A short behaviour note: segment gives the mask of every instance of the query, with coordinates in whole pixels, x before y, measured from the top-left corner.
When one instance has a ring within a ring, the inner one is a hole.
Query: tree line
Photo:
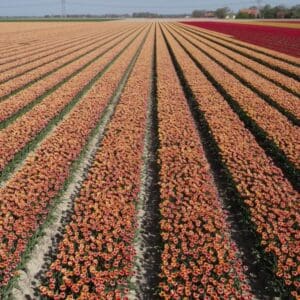
[[[227,7],[223,7],[218,9],[214,11],[198,10],[194,10],[191,16],[194,18],[203,18],[214,15],[214,17],[221,18],[221,19],[235,15],[235,17],[240,19],[245,18],[245,19],[252,18],[276,19],[279,18],[294,18],[292,19],[300,18],[300,4],[295,6],[289,7],[282,5],[272,6],[268,4],[258,9],[257,7],[253,6],[246,9],[242,9],[236,14]],[[256,9],[258,13],[253,13]],[[210,13],[210,15],[207,14]]]

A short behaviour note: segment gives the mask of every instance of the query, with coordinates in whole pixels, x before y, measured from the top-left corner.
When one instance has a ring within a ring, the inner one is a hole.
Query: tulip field
[[[278,26],[269,31],[266,45],[232,37],[225,32],[233,23],[218,30],[218,24],[202,24],[156,21],[111,21],[99,22],[4,23],[0,25],[0,299],[272,299],[300,299],[300,90],[299,29]],[[266,34],[265,26],[259,25],[261,36]],[[281,42],[276,45],[276,32],[280,32]],[[287,30],[293,30],[294,40],[288,35]]]
[[[230,22],[185,22],[184,23],[219,32],[232,36],[242,41],[250,43],[295,56],[300,58],[300,35],[299,33],[300,27],[298,22],[266,22],[268,21],[260,22],[246,22],[242,23]]]

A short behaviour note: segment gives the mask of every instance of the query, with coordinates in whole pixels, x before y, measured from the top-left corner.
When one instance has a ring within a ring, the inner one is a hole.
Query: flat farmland
[[[300,130],[300,90],[299,29],[276,25],[268,34],[270,46],[247,42],[220,31],[220,23],[206,25],[200,24],[150,20],[146,21],[0,23],[0,299],[275,299],[299,299],[300,295]],[[269,25],[256,25],[257,35],[264,36]],[[287,30],[294,30],[294,40],[285,45],[289,38]],[[254,25],[227,23],[229,27]],[[283,38],[276,44],[276,33]]]
[[[195,22],[184,22],[185,24],[189,24],[194,26],[198,26],[202,28],[219,32],[232,36],[239,40],[250,43],[284,53],[298,57],[300,57],[300,23],[296,21],[287,22],[281,21],[260,21],[260,22],[252,20],[253,21],[229,22],[217,22],[213,21]]]

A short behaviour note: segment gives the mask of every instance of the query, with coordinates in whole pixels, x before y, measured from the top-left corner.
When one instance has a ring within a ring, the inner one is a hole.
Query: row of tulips
[[[109,50],[103,55],[55,91],[46,97],[42,101],[29,111],[17,119],[7,127],[0,131],[0,170],[3,170],[7,163],[11,161],[16,153],[17,153],[31,141],[35,138],[37,134],[43,130],[51,120],[59,114],[65,107],[71,103],[74,98],[76,103],[77,101],[76,96],[100,73],[108,66],[111,62],[135,37],[137,33],[132,33],[124,39],[124,37],[120,37],[108,43],[99,50]],[[138,25],[136,29],[140,29]],[[114,47],[110,49],[113,45]]]
[[[27,88],[11,96],[4,101],[0,102],[0,123],[4,121],[8,118],[15,114],[21,109],[32,103],[37,99],[48,93],[52,89],[69,78],[75,75],[83,68],[89,64],[98,57],[108,50],[111,45],[110,41],[115,42],[117,37],[125,36],[123,32],[115,34],[111,33],[109,37],[105,38],[99,43],[95,45],[89,49],[89,47],[82,53],[65,66],[56,71],[43,79],[38,81]]]
[[[160,176],[161,212],[161,233],[163,241],[160,294],[165,299],[251,299],[250,288],[247,283],[237,249],[230,236],[229,226],[226,221],[226,213],[223,209],[213,180],[207,160],[181,86],[160,30],[157,37],[157,92],[159,132],[159,159],[161,166]]]
[[[63,187],[65,181],[70,174],[72,164],[79,156],[93,128],[97,125],[104,110],[113,96],[124,74],[137,51],[146,33],[144,29],[133,42],[121,55],[106,73],[98,80],[81,101],[56,128],[51,135],[44,140],[36,151],[30,155],[21,167],[0,191],[0,286],[5,286],[13,275],[32,236],[39,228],[46,218],[53,200]]]
[[[11,62],[14,60],[19,60],[25,58],[31,59],[33,56],[55,48],[55,47],[63,45],[70,41],[74,41],[84,39],[90,36],[95,36],[111,30],[115,30],[121,26],[117,23],[108,23],[104,22],[100,25],[96,26],[91,26],[87,24],[83,24],[79,27],[73,23],[73,26],[60,26],[57,28],[49,28],[38,30],[37,29],[28,35],[21,34],[18,41],[18,35],[22,32],[19,30],[9,34],[14,40],[15,46],[11,46],[11,48],[5,50],[0,48],[0,66],[4,63]],[[12,23],[9,28],[13,27]],[[0,39],[4,39],[3,35]],[[127,22],[126,25],[130,25]]]
[[[244,43],[230,37],[200,28],[190,27],[192,26],[180,25],[189,30],[209,39],[214,42],[218,43],[230,49],[259,62],[265,65],[265,64],[275,69],[279,68],[278,69],[299,78],[300,74],[299,68],[295,65],[299,63],[299,59],[291,56],[285,56],[283,53],[275,52],[247,43]]]
[[[300,114],[299,104],[297,105],[299,98],[290,93],[289,93],[270,81],[269,79],[279,83],[293,91],[300,94],[300,85],[299,81],[284,75],[245,57],[226,48],[210,41],[208,39],[202,38],[196,35],[186,31],[180,31],[197,45],[201,45],[201,49],[213,55],[215,59],[226,65],[229,69],[251,85],[259,91],[265,94],[279,104],[288,111],[289,111],[299,118]],[[263,78],[260,73],[264,75],[267,79]],[[248,65],[253,69],[249,71]],[[248,66],[246,68],[243,64]]]
[[[94,36],[90,37],[84,42],[79,41],[74,43],[70,42],[69,46],[58,47],[57,51],[54,52],[46,56],[32,61],[28,63],[23,64],[21,63],[14,67],[6,69],[5,65],[1,71],[0,78],[0,83],[2,84],[10,80],[14,79],[23,75],[23,76],[28,74],[28,82],[34,79],[34,77],[31,77],[31,71],[35,70],[39,70],[43,67],[49,64],[53,67],[57,66],[50,63],[59,62],[60,59],[64,59],[66,55],[67,56],[81,50],[85,49],[85,42],[87,46],[94,45],[97,41]]]
[[[286,88],[291,91],[296,93],[300,93],[300,86],[297,80],[280,73],[275,70],[260,63],[243,55],[236,52],[232,49],[230,49],[221,44],[196,34],[196,32],[188,30],[187,27],[178,26],[178,28],[183,29],[187,33],[193,34],[195,36],[201,41],[207,45],[219,51],[243,65],[268,79],[277,84]]]
[[[88,31],[84,26],[78,27],[73,24],[73,26],[57,26],[53,28],[46,26],[46,28],[38,28],[33,23],[34,30],[22,32],[20,29],[20,24],[15,24],[11,23],[9,27],[11,32],[1,33],[0,31],[1,40],[6,40],[5,47],[0,47],[0,64],[12,58],[18,59],[25,57],[29,57],[31,53],[34,55],[38,53],[49,49],[53,46],[62,44],[67,40],[84,37],[101,31],[112,26],[107,26],[103,23],[104,26],[90,28]],[[9,46],[9,39],[12,39],[12,42]]]
[[[32,53],[32,55],[28,54],[27,56],[19,57],[13,57],[4,62],[1,63],[0,68],[1,73],[5,72],[9,70],[16,69],[21,73],[26,72],[26,71],[44,64],[53,60],[60,51],[62,55],[63,54],[72,52],[80,47],[77,47],[83,44],[83,43],[91,41],[96,38],[99,34],[90,34],[85,37],[72,39],[69,39],[62,43],[57,44],[53,47],[51,46],[44,50],[45,51],[40,51],[36,54]],[[67,52],[64,50],[69,50]],[[13,74],[18,74],[17,72]],[[6,79],[4,76],[4,80]],[[1,77],[1,81],[3,80]]]
[[[202,32],[210,36],[219,38],[223,41],[227,41],[232,43],[237,46],[268,56],[276,61],[276,60],[284,62],[288,64],[293,65],[297,64],[299,61],[297,57],[293,56],[287,54],[263,47],[250,43],[242,41],[231,36],[220,32],[208,30],[204,28],[200,28],[197,26],[192,26],[189,24],[191,26],[187,26],[190,29],[197,32]],[[186,27],[186,25],[188,24],[180,24],[182,27],[182,25]]]
[[[253,44],[267,48],[293,56],[299,57],[300,47],[299,32],[297,28],[280,27],[272,26],[272,23],[252,23],[224,22],[198,22],[194,25],[201,27],[211,30],[227,34],[232,36],[237,39]]]
[[[243,201],[243,205],[248,209],[252,222],[255,226],[257,235],[261,238],[261,244],[265,251],[272,254],[276,259],[273,270],[279,278],[283,279],[291,294],[296,298],[300,296],[298,291],[299,287],[299,255],[300,244],[298,226],[300,219],[299,211],[300,207],[299,194],[284,177],[281,170],[277,168],[271,160],[259,146],[253,137],[227,103],[197,67],[171,34],[165,29],[166,35],[178,62],[199,106],[207,121],[212,135],[219,147],[219,152],[234,181]]]
[[[300,163],[299,159],[300,153],[300,148],[298,147],[300,138],[300,132],[297,127],[289,122],[289,120],[278,111],[263,100],[255,93],[250,89],[239,82],[234,76],[227,72],[218,64],[192,44],[193,39],[189,37],[181,37],[183,36],[174,29],[175,36],[194,58],[217,82],[238,104],[242,109],[262,130],[266,132],[269,138],[274,141],[277,146],[283,151],[289,161],[290,161],[298,168],[300,168]],[[219,54],[218,53],[214,53],[212,49],[207,50],[215,57],[218,58]],[[222,57],[220,59],[227,65],[234,62],[226,62],[226,58]],[[202,44],[200,48],[206,48]]]
[[[49,299],[117,299],[125,298],[128,291],[128,278],[133,275],[133,266],[135,254],[133,242],[137,226],[137,213],[136,206],[138,202],[142,162],[147,114],[147,103],[150,95],[152,55],[154,40],[154,25],[152,28],[124,89],[121,95],[120,100],[112,119],[107,127],[106,133],[96,154],[93,163],[81,188],[80,193],[74,201],[74,211],[71,222],[65,227],[65,232],[59,245],[56,257],[46,273],[44,285],[40,287],[41,294]]]
[[[1,26],[2,31],[0,31],[1,43],[0,52],[1,57],[0,60],[0,64],[2,64],[2,60],[6,61],[7,58],[19,55],[22,57],[22,47],[19,46],[22,45],[24,49],[24,53],[27,57],[30,50],[35,51],[39,51],[39,49],[46,49],[51,46],[52,43],[57,44],[62,43],[63,39],[67,38],[67,35],[62,36],[58,35],[62,32],[58,31],[57,30],[56,39],[54,37],[50,38],[45,31],[41,32],[41,31],[32,32],[27,32],[25,36],[24,32],[20,33],[20,25],[17,29],[14,25],[10,27]],[[78,37],[84,34],[83,32],[78,33]],[[71,36],[76,37],[74,30]],[[9,31],[5,32],[3,31],[8,30],[9,27]],[[70,39],[70,32],[68,32],[69,36]]]
[[[77,50],[72,51],[68,54],[62,55],[58,53],[59,58],[53,59],[49,63],[43,64],[39,67],[34,68],[34,67],[27,66],[24,66],[29,68],[28,72],[25,71],[18,75],[18,70],[13,70],[3,73],[2,76],[6,78],[5,82],[1,82],[0,87],[0,97],[4,97],[21,88],[42,78],[46,76],[50,73],[62,67],[67,63],[71,62],[75,59],[89,51],[96,50],[102,40],[108,39],[110,38],[109,34],[105,34],[104,36],[97,39],[92,39],[84,45],[80,45]],[[23,66],[20,67],[23,68]]]
[[[261,22],[261,21],[254,22],[255,25],[268,26],[278,27],[287,28],[299,28],[299,26],[300,22],[298,21],[284,20],[280,19],[282,20],[276,20],[278,21],[272,20],[265,20]]]

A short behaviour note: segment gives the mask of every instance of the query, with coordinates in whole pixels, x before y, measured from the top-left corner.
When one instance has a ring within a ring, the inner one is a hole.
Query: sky
[[[189,13],[195,9],[201,9],[212,10],[220,7],[227,6],[236,11],[237,9],[248,7],[257,3],[257,0],[184,0],[186,1],[178,0],[66,0],[66,10],[68,14],[97,14],[116,13],[116,14],[137,12],[140,11],[147,11],[157,13],[166,14]],[[0,16],[42,16],[48,14],[61,14],[61,0],[0,0]],[[300,0],[261,0],[262,5],[267,4],[275,5],[282,4],[289,6],[300,4]]]

